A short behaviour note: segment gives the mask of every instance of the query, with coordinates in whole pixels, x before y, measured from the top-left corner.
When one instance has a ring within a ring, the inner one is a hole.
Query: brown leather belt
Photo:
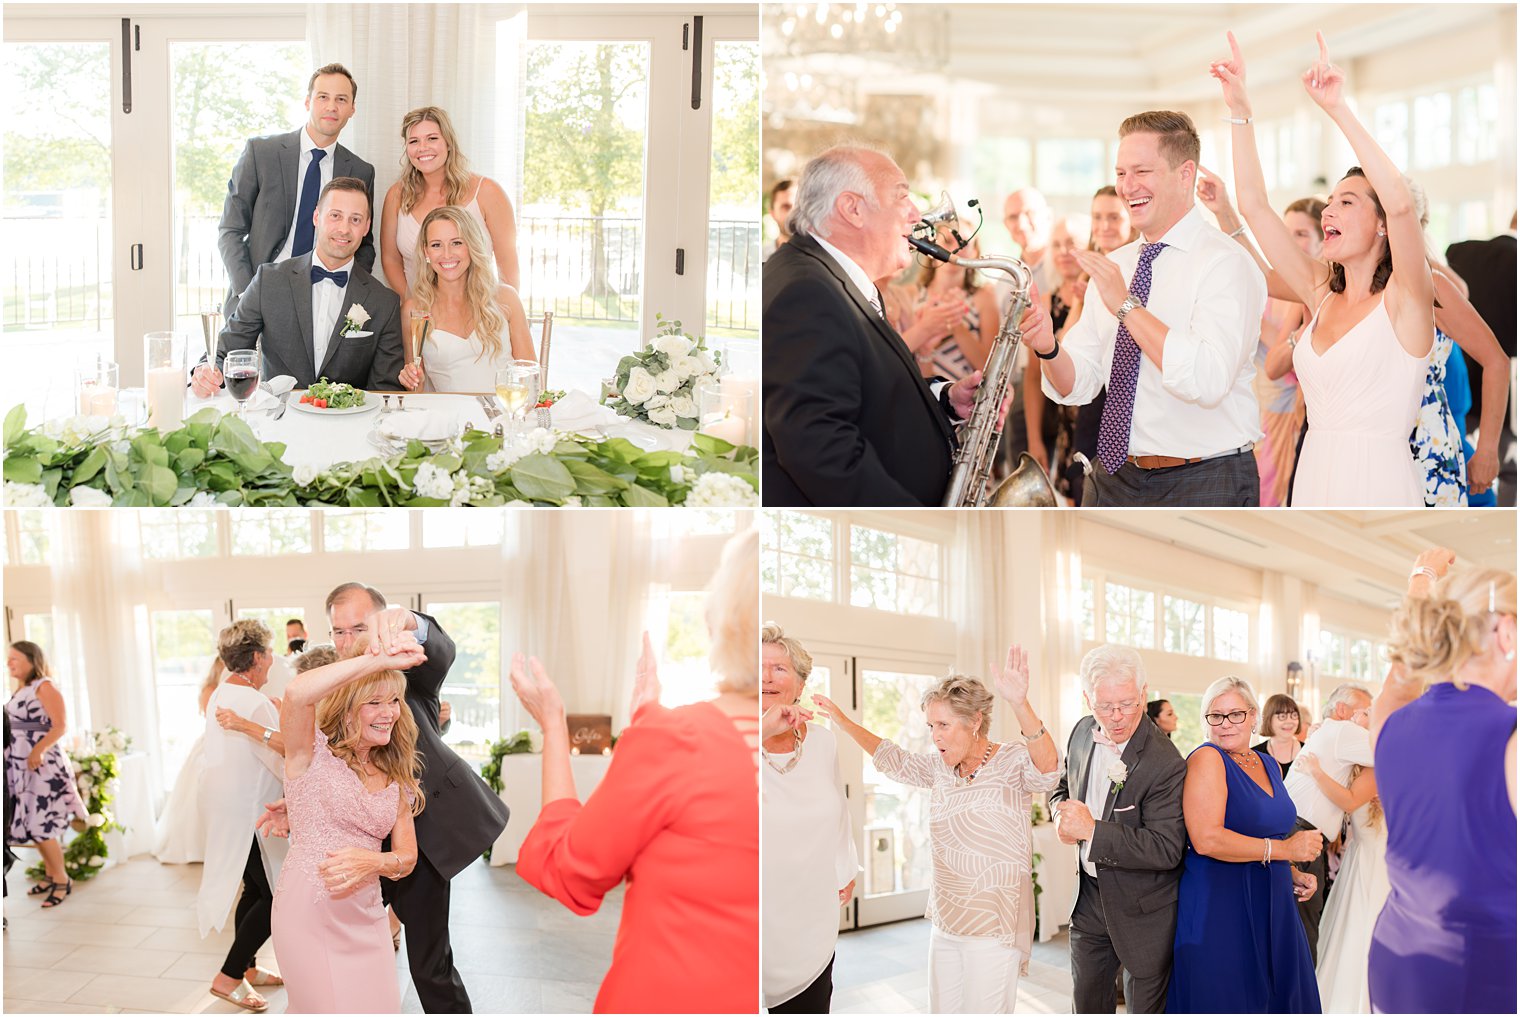
[[[1128,462],[1143,470],[1165,469],[1194,464],[1204,461],[1239,454],[1249,453],[1254,449],[1254,443],[1247,443],[1240,447],[1201,457],[1187,458],[1156,455],[1138,456],[1128,456]]]

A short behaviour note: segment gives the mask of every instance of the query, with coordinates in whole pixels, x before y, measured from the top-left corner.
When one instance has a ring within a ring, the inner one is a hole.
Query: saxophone
[[[991,348],[972,412],[959,431],[960,442],[943,503],[944,507],[1056,507],[1055,491],[1043,468],[1026,452],[1021,454],[1017,468],[997,486],[991,484],[1002,427],[1000,412],[1012,388],[1014,362],[1023,336],[1019,324],[1030,303],[1032,270],[1019,260],[998,258],[964,259],[932,242],[912,236],[906,238],[911,246],[930,257],[966,268],[1000,272],[1012,278],[1015,292]]]

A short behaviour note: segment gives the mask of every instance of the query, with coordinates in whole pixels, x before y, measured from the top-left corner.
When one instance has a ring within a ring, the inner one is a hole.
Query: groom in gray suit
[[[306,388],[321,377],[371,390],[400,390],[399,373],[404,367],[398,297],[357,264],[354,250],[371,225],[368,190],[360,179],[338,177],[323,189],[315,214],[315,252],[259,268],[222,331],[215,365],[203,364],[191,376],[196,396],[211,396],[223,382],[220,371],[228,351],[261,347],[264,379],[291,374],[298,388]]]
[[[259,266],[305,255],[313,249],[314,237],[310,225],[318,194],[334,177],[360,178],[373,197],[375,168],[336,142],[355,109],[357,86],[349,71],[336,62],[319,68],[309,80],[306,108],[311,113],[307,124],[293,132],[249,139],[232,172],[219,229],[218,247],[231,282],[224,312],[229,319]],[[367,270],[372,268],[375,257],[372,235],[367,232],[358,248],[357,261]]]
[[[1093,715],[1078,722],[1069,740],[1065,774],[1050,799],[1058,817],[1058,834],[1064,843],[1081,845],[1078,897],[1072,915],[1070,942],[1074,1013],[1114,1013],[1116,1009],[1116,972],[1123,967],[1126,1013],[1163,1013],[1171,970],[1179,888],[1186,838],[1181,799],[1186,766],[1177,749],[1145,714],[1145,674],[1138,653],[1109,643],[1090,650],[1079,667],[1086,702]]]

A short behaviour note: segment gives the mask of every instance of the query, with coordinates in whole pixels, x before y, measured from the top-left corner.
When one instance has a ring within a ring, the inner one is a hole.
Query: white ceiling
[[[914,92],[947,77],[985,86],[988,94],[1051,99],[1070,104],[1082,100],[1165,106],[1218,99],[1218,85],[1206,74],[1209,60],[1228,55],[1225,31],[1233,30],[1243,46],[1253,87],[1297,78],[1316,58],[1315,30],[1326,32],[1333,60],[1345,67],[1357,58],[1496,19],[1513,4],[1377,4],[1343,3],[1219,4],[1071,3],[1067,4],[898,4],[904,14],[903,31],[913,31],[914,7],[934,7],[947,13],[928,15],[934,22],[948,16],[950,64],[939,75],[909,75],[885,62],[855,61],[829,56],[785,57],[778,14],[796,5],[762,4],[762,41],[768,78],[789,68],[850,73],[867,91]]]
[[[1503,510],[1318,511],[1276,510],[1228,510],[1146,511],[1102,512],[1103,524],[1141,534],[1243,566],[1295,576],[1343,598],[1381,607],[1389,606],[1401,596],[1417,553],[1436,544],[1453,549],[1460,564],[1516,570],[1516,524],[1514,512]]]

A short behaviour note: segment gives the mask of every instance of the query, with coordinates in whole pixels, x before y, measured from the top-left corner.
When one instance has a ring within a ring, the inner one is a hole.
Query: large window
[[[504,532],[504,516],[501,510],[473,508],[430,508],[422,514],[423,527],[422,542],[424,548],[465,547],[500,547]]]
[[[1213,656],[1218,659],[1246,663],[1250,658],[1250,616],[1245,612],[1217,606],[1213,610],[1214,636]]]
[[[55,532],[56,516],[51,510],[20,509],[9,513],[14,520],[17,543],[17,563],[24,565],[46,565],[50,563],[50,554]]]
[[[231,553],[236,556],[272,556],[310,553],[312,549],[312,509],[262,509],[258,510],[234,510],[231,515]]]
[[[329,551],[342,551],[355,552],[389,550],[406,550],[410,543],[410,514],[404,510],[386,509],[328,509],[322,512],[324,531],[324,548]]]
[[[706,593],[698,591],[676,591],[666,590],[656,596],[651,603],[651,638],[660,661],[661,703],[668,708],[712,698],[715,693],[715,678],[707,662],[710,645],[705,618]]]
[[[1155,644],[1155,594],[1148,590],[1137,589],[1109,582],[1105,587],[1105,628],[1107,641],[1142,648],[1152,648]]]
[[[165,786],[173,786],[194,742],[204,732],[204,719],[199,712],[199,692],[216,652],[216,640],[212,612],[208,610],[158,610],[150,614],[159,719],[161,775]]]
[[[139,529],[143,555],[147,559],[169,560],[215,556],[218,552],[217,528],[218,510],[180,508],[138,514]]]
[[[450,703],[452,716],[450,729],[444,740],[466,756],[479,760],[488,753],[489,745],[500,736],[501,691],[502,679],[500,626],[500,602],[495,600],[474,601],[430,601],[425,606],[426,612],[434,617],[455,642],[456,655],[440,697]]]
[[[941,545],[890,532],[850,525],[851,601],[853,605],[903,613],[933,616],[942,616]]]
[[[1205,606],[1195,601],[1169,595],[1164,597],[1164,649],[1168,652],[1193,656],[1205,656]]]
[[[768,592],[785,596],[822,600],[834,600],[834,548],[833,523],[826,518],[799,513],[777,511],[761,513],[761,560],[762,588]]]

